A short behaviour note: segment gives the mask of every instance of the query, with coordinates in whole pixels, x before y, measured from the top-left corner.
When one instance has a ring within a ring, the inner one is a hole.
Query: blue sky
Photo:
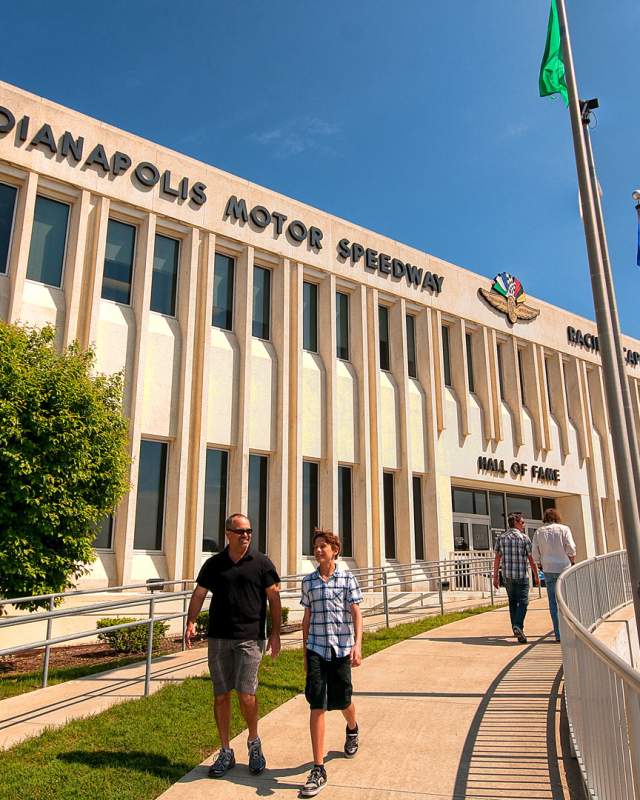
[[[560,100],[538,98],[537,81],[550,0],[405,0],[401,2],[277,0],[266,3],[112,1],[109,5],[32,3],[3,5],[0,78],[492,278],[503,269],[519,276],[528,293],[594,318],[568,114]],[[640,315],[637,311],[640,268],[635,266],[636,217],[630,193],[639,183],[640,118],[635,57],[640,39],[640,4],[635,0],[567,0],[581,96],[601,99],[592,133],[623,331],[640,339]]]

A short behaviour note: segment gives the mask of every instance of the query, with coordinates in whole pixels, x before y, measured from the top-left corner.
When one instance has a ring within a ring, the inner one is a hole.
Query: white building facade
[[[233,510],[251,515],[255,545],[266,551],[284,574],[307,571],[311,565],[311,532],[316,524],[340,533],[347,563],[359,567],[438,559],[457,549],[487,550],[510,510],[523,510],[530,532],[540,523],[544,509],[555,504],[573,530],[581,558],[621,547],[619,500],[594,322],[521,294],[520,284],[503,273],[496,282],[0,82],[0,319],[55,326],[60,348],[75,340],[95,348],[98,371],[125,373],[124,409],[130,421],[131,489],[95,540],[98,557],[84,585],[116,585],[153,578],[193,578],[204,558],[224,545],[224,517]],[[640,342],[624,337],[627,367],[636,424],[640,421]]]

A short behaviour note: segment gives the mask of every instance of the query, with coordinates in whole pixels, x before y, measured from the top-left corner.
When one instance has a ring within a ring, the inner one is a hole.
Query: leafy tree
[[[95,558],[93,547],[97,523],[113,510],[127,489],[127,421],[122,412],[122,375],[107,376],[91,374],[95,359],[93,351],[84,351],[75,343],[60,354],[54,346],[55,331],[50,326],[39,330],[0,323],[0,597],[28,596],[63,591],[74,586],[77,579],[88,571],[86,565]]]

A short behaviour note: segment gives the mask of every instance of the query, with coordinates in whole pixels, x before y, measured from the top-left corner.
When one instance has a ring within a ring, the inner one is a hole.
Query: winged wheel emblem
[[[526,302],[527,298],[520,280],[506,272],[496,275],[490,292],[480,287],[479,294],[493,307],[506,315],[511,323],[515,324],[518,320],[529,321],[538,317],[540,310],[527,305]]]

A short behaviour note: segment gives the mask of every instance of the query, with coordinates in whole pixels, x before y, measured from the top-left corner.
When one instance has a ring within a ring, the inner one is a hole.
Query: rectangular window
[[[110,219],[108,225],[101,298],[127,305],[130,304],[136,230],[134,226]]]
[[[442,346],[443,366],[444,380],[445,386],[450,387],[452,386],[451,377],[450,352],[449,327],[442,325]]]
[[[250,454],[249,461],[248,508],[248,514],[253,530],[253,544],[262,553],[267,553],[268,471],[268,457],[263,455]]]
[[[0,184],[0,275],[7,272],[10,243],[12,233],[17,192],[17,188],[4,184]]]
[[[388,559],[396,559],[395,515],[394,480],[394,473],[384,472],[383,477],[384,526],[385,546],[385,557]]]
[[[352,471],[350,466],[339,466],[338,469],[339,535],[341,540],[341,552],[344,557],[353,557],[352,528]]]
[[[415,560],[424,560],[424,538],[423,521],[422,498],[422,484],[420,476],[413,476],[412,480],[413,488],[414,535],[415,549]]]
[[[389,320],[388,309],[384,306],[379,306],[379,346],[380,368],[388,371],[390,368],[389,329]]]
[[[34,219],[26,277],[31,280],[40,282],[50,286],[61,287],[69,214],[69,205],[38,195],[35,202]]]
[[[96,536],[93,545],[94,549],[108,550],[112,549],[113,529],[114,519],[113,514],[110,514],[105,517],[95,526]]]
[[[134,537],[134,549],[158,551],[162,549],[165,503],[166,465],[168,443],[142,439],[140,445],[136,513]]]
[[[312,352],[318,352],[318,288],[316,284],[305,282],[303,284],[303,349]]]
[[[225,522],[227,511],[228,451],[207,448],[206,455],[206,465],[204,495],[204,515],[202,548],[203,552],[219,552],[225,548]]]
[[[497,345],[497,361],[498,373],[499,385],[500,399],[504,400],[505,396],[504,387],[503,355],[503,346],[500,342]]]
[[[521,402],[524,406],[525,402],[525,387],[524,370],[522,360],[522,350],[518,349],[518,366],[519,382],[521,397]]]
[[[313,555],[312,540],[313,533],[318,524],[319,515],[318,494],[318,463],[303,461],[303,478],[302,501],[303,505],[302,522],[303,527],[302,536],[302,551],[303,555]]]
[[[468,383],[470,394],[475,391],[473,362],[472,339],[471,334],[467,333],[465,336],[466,344],[467,366]]]
[[[406,319],[407,352],[408,370],[408,375],[413,378],[417,378],[416,346],[415,331],[415,317],[407,314]]]
[[[180,242],[171,238],[157,234],[155,240],[150,310],[169,316],[175,316]]]
[[[452,487],[452,506],[455,513],[475,514],[484,515],[488,515],[487,496],[486,491],[480,490],[476,490]]]
[[[266,340],[270,339],[270,286],[271,270],[256,266],[255,265],[253,279],[253,303],[252,336]]]
[[[522,513],[527,520],[542,520],[541,503],[540,498],[523,495],[506,494],[507,514],[518,512]]]
[[[233,308],[235,263],[233,258],[216,252],[214,264],[213,304],[212,313],[212,325],[216,327],[231,331],[233,327]]]
[[[493,529],[497,529],[504,530],[506,527],[506,521],[504,505],[504,496],[502,493],[494,492],[490,492],[489,495],[490,522]]]
[[[349,295],[338,291],[336,294],[336,338],[337,350],[336,354],[338,359],[349,360]]]

